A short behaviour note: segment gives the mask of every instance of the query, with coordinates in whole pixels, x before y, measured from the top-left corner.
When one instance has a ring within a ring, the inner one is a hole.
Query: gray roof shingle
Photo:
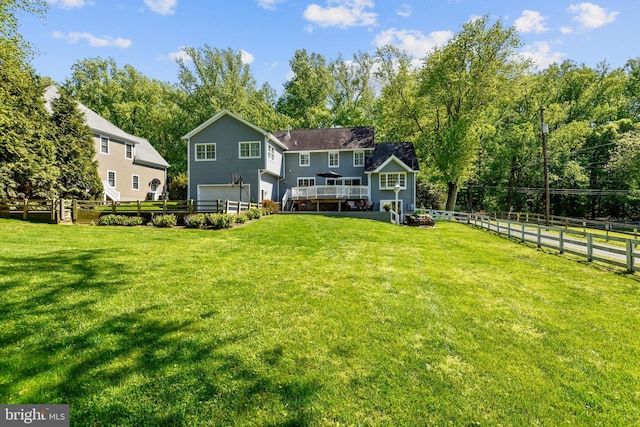
[[[392,156],[394,156],[404,163],[406,166],[415,171],[419,170],[419,166],[418,161],[413,143],[404,142],[402,143],[384,143],[376,144],[373,152],[366,155],[365,160],[366,170],[367,172],[374,171],[377,169]]]
[[[334,128],[318,129],[296,130],[281,130],[273,133],[274,136],[288,147],[291,151],[310,151],[341,150],[374,149],[374,127],[355,127],[353,128]]]

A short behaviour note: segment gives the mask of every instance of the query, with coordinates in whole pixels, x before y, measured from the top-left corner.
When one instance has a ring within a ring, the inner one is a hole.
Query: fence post
[[[541,246],[541,227],[538,223],[537,225],[537,247],[540,248]]]
[[[524,223],[520,224],[522,225],[522,242],[525,242],[525,225]]]
[[[23,202],[23,220],[28,220],[28,204],[29,202],[27,198],[25,198]]]
[[[225,214],[229,212],[229,201],[228,198],[225,202],[225,206],[223,214],[224,212]]]
[[[57,208],[56,199],[51,199],[50,214],[50,219],[53,223],[57,223]]]
[[[167,199],[165,199],[167,198],[163,199],[163,215],[165,215],[166,217],[167,211]]]
[[[116,215],[116,204],[115,200],[112,199],[112,214]]]
[[[188,207],[189,215],[193,215],[194,210],[193,203],[193,199],[189,199],[187,202]]]
[[[76,222],[78,217],[77,218],[78,210],[78,203],[77,199],[73,199],[72,206],[72,222]]]
[[[141,203],[142,203],[139,199],[137,202],[137,217],[140,217],[141,215]]]
[[[629,239],[627,239],[626,242],[626,256],[627,272],[632,273],[633,273],[634,269],[633,270],[634,264],[634,255],[633,251],[634,247],[634,243]]]
[[[507,232],[508,238],[511,238],[511,222],[510,220],[506,221],[508,222]]]
[[[559,250],[560,254],[563,254],[564,252],[564,229],[559,229]]]
[[[590,263],[593,259],[593,234],[588,232],[587,237],[587,259]]]

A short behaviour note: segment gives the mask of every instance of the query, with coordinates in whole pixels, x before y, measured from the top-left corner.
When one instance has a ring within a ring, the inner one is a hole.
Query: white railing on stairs
[[[105,200],[106,202],[106,197],[108,197],[112,200],[118,202],[120,201],[120,192],[115,189],[115,187],[111,186],[110,186],[108,181],[103,181],[104,193]]]

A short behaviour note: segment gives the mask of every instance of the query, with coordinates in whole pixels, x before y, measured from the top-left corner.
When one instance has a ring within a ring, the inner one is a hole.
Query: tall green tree
[[[80,60],[72,66],[72,75],[64,84],[64,88],[76,99],[122,129],[129,133],[146,138],[171,165],[171,173],[186,172],[186,147],[180,137],[190,130],[185,122],[188,115],[182,108],[185,96],[176,86],[147,77],[130,65],[119,67],[112,58],[104,59],[98,57]]]
[[[57,183],[57,192],[60,197],[78,199],[96,199],[101,195],[103,188],[101,180],[99,176],[97,163],[94,159],[96,153],[94,145],[92,131],[84,122],[84,115],[78,110],[76,101],[69,96],[63,89],[57,98],[52,101],[51,106],[52,136],[56,149],[56,161],[59,171]]]
[[[184,49],[190,60],[178,59],[179,69],[179,85],[186,95],[182,109],[189,112],[187,119],[188,127],[185,133],[202,123],[221,110],[226,109],[265,129],[275,129],[283,126],[286,120],[283,116],[276,113],[274,105],[275,99],[275,92],[267,83],[258,89],[256,81],[251,72],[250,65],[243,61],[242,53],[229,48],[225,49],[212,48],[208,44],[200,48],[188,47]]]
[[[491,132],[486,125],[487,109],[501,97],[508,96],[514,79],[525,72],[528,63],[518,58],[516,50],[521,44],[514,27],[505,28],[500,20],[489,26],[489,16],[484,16],[463,25],[462,31],[457,34],[443,47],[434,49],[425,60],[421,73],[419,95],[424,98],[429,108],[430,130],[423,136],[429,155],[429,162],[434,171],[434,176],[448,186],[447,209],[455,209],[459,184],[471,174],[480,144],[487,131]]]
[[[43,12],[46,6],[43,1],[7,0],[0,3],[0,198],[43,198],[55,195],[55,185],[58,173],[55,163],[55,149],[53,144],[48,138],[49,124],[48,115],[44,108],[41,89],[37,77],[28,63],[31,51],[18,31],[18,21],[16,13],[22,11],[39,14]]]
[[[372,84],[373,70],[375,59],[369,54],[361,52],[353,56],[352,61],[345,61],[341,56],[329,63],[329,70],[335,82],[335,91],[330,96],[331,113],[333,117],[333,125],[346,127],[371,125],[373,121],[372,110],[375,95]]]
[[[293,119],[295,128],[319,128],[331,126],[333,120],[329,105],[331,97],[335,90],[335,84],[326,60],[322,55],[315,53],[309,54],[306,49],[296,51],[290,62],[293,78],[284,84],[284,91],[277,103],[277,111]]]

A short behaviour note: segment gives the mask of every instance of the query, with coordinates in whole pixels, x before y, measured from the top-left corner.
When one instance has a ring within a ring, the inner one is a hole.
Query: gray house
[[[416,176],[419,170],[413,143],[374,144],[374,127],[340,128],[278,131],[270,133],[226,110],[220,112],[184,136],[188,147],[188,196],[201,202],[226,199],[257,202],[268,199],[280,202],[283,210],[382,210],[385,202],[394,203],[397,191],[401,211],[414,211],[416,203]]]

